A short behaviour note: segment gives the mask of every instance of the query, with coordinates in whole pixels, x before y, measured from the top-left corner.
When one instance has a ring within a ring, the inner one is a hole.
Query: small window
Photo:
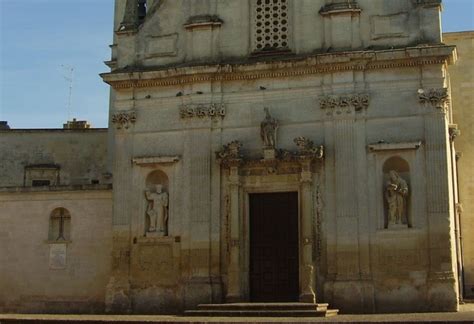
[[[254,52],[289,50],[289,30],[290,26],[289,19],[289,8],[288,0],[253,0],[253,35],[253,42]]]
[[[142,23],[145,19],[147,12],[147,0],[138,0],[138,19],[139,23]]]
[[[52,211],[50,216],[49,233],[49,238],[48,236],[49,241],[69,241],[70,239],[71,218],[70,214],[68,210],[64,208],[58,208]]]
[[[24,173],[24,186],[32,186],[36,187],[43,186],[55,186],[59,185],[60,173],[60,169],[59,165],[51,164],[37,164],[33,165],[29,165],[25,166]]]
[[[33,187],[50,186],[50,180],[32,180],[32,185]]]

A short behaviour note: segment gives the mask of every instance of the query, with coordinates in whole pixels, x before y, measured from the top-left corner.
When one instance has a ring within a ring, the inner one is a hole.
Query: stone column
[[[305,159],[301,162],[302,170],[300,177],[301,203],[301,214],[300,231],[301,243],[300,280],[301,285],[299,298],[300,302],[311,303],[316,303],[315,284],[315,274],[313,260],[313,244],[314,240],[313,235],[313,205],[311,159]]]
[[[229,174],[229,188],[230,210],[229,220],[230,230],[230,240],[228,274],[228,283],[226,301],[229,302],[235,302],[242,301],[243,295],[242,297],[241,270],[241,250],[240,252],[241,241],[240,232],[241,234],[240,218],[240,181],[238,164],[237,164],[230,167]]]

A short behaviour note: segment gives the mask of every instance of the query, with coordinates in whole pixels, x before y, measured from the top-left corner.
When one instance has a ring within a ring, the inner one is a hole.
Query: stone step
[[[231,304],[205,304],[199,305],[197,310],[186,311],[184,316],[222,317],[326,317],[333,316],[338,314],[338,310],[328,310],[328,304],[296,303],[235,303]]]
[[[227,304],[204,304],[198,305],[198,310],[301,310],[322,311],[326,311],[328,308],[328,304],[299,303],[231,303]]]
[[[295,317],[327,317],[334,316],[338,314],[338,310],[317,311],[313,310],[196,310],[194,311],[186,311],[184,316],[205,317],[288,317],[286,318]]]

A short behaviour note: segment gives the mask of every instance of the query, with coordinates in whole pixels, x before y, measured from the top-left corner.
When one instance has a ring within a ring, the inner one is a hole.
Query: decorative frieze
[[[320,108],[326,111],[328,115],[333,115],[334,113],[339,115],[345,113],[349,114],[354,111],[359,112],[363,110],[368,108],[369,104],[370,98],[368,94],[352,94],[350,95],[329,95],[321,96],[319,100]]]
[[[226,114],[226,109],[224,104],[188,104],[180,107],[180,115],[181,119],[200,118],[215,118],[217,117],[224,118]]]
[[[430,106],[434,108],[439,109],[444,111],[447,110],[450,99],[449,94],[447,88],[440,88],[438,89],[428,89],[430,90],[419,89],[418,92],[419,103],[426,106]]]
[[[115,124],[116,128],[119,129],[128,129],[131,125],[135,123],[137,119],[137,115],[135,110],[131,110],[129,111],[120,111],[112,115],[112,123]]]
[[[455,60],[453,46],[435,46],[427,48],[413,48],[393,50],[389,60],[386,55],[379,55],[378,51],[368,52],[348,52],[340,55],[328,54],[319,54],[289,61],[278,60],[265,63],[259,63],[259,68],[249,72],[249,66],[241,64],[193,67],[193,74],[189,73],[189,67],[170,68],[160,71],[132,73],[113,72],[101,74],[102,78],[115,89],[144,88],[200,83],[231,81],[254,81],[260,79],[297,77],[325,73],[331,73],[347,71],[365,71],[381,69],[391,69],[408,67],[413,68],[418,66],[443,64]]]

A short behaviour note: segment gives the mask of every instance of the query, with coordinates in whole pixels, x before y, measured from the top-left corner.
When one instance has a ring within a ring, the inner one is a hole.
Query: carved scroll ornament
[[[428,105],[441,110],[446,110],[450,101],[448,90],[447,88],[441,88],[439,89],[432,89],[426,90],[422,89],[418,90],[419,103],[423,105]]]
[[[294,139],[294,142],[297,146],[299,151],[296,154],[296,156],[305,158],[303,157],[314,159],[319,159],[323,158],[324,154],[324,147],[321,145],[317,147],[315,147],[313,141],[310,140],[304,137],[298,137]]]
[[[226,109],[224,104],[188,104],[180,107],[180,111],[179,111],[181,119],[200,118],[214,118],[219,117],[223,118],[226,114]]]
[[[119,129],[124,129],[122,128],[128,129],[131,125],[135,123],[137,118],[136,111],[132,110],[128,111],[121,111],[116,113],[112,115],[112,123],[115,124],[116,128]]]
[[[219,162],[223,165],[227,165],[228,166],[233,164],[240,163],[242,156],[240,150],[242,146],[242,144],[238,141],[233,141],[228,144],[223,146],[222,150],[218,152],[216,152],[216,157]]]

